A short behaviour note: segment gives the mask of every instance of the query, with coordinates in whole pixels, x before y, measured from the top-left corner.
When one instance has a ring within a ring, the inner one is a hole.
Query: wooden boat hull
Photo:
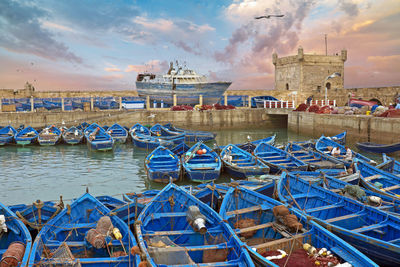
[[[349,263],[353,266],[376,266],[373,262],[364,255],[342,240],[316,224],[310,221],[304,216],[294,210],[291,211],[299,220],[303,224],[303,228],[292,233],[286,228],[284,224],[278,221],[273,214],[272,209],[276,206],[283,205],[279,202],[242,187],[230,188],[225,196],[220,209],[220,214],[222,218],[228,222],[238,235],[241,235],[244,240],[248,240],[246,247],[251,255],[257,266],[278,266],[259,254],[271,250],[282,249],[288,254],[296,249],[302,249],[302,244],[307,242],[315,247],[328,249]],[[246,227],[237,227],[239,221],[244,218],[257,222],[256,226]]]
[[[306,214],[313,220],[344,240],[355,247],[375,262],[380,265],[396,266],[400,264],[400,218],[395,217],[372,207],[366,206],[356,201],[309,183],[299,178],[284,173],[278,185],[277,190],[280,200],[293,205]]]
[[[356,146],[361,150],[373,153],[393,153],[399,151],[400,151],[400,143],[386,144],[379,144],[367,142],[362,142],[364,143],[356,143]]]
[[[159,146],[145,158],[145,169],[148,179],[152,181],[163,183],[169,183],[171,178],[174,182],[180,178],[181,168],[181,163],[180,158],[168,149],[162,146]]]
[[[95,198],[87,193],[83,196],[72,202],[71,206],[61,212],[44,226],[38,235],[32,247],[29,263],[31,267],[35,266],[40,262],[43,264],[54,264],[55,260],[43,253],[44,246],[51,251],[62,248],[66,244],[75,258],[71,261],[76,264],[78,262],[83,266],[136,266],[140,263],[139,255],[129,255],[131,248],[136,245],[135,239],[128,227],[121,219],[111,213],[111,211]],[[87,240],[87,234],[91,229],[95,229],[99,218],[108,215],[114,228],[118,228],[122,236],[120,241],[107,236],[105,238],[107,243],[107,247],[96,249]],[[126,256],[110,257],[111,252],[119,251],[127,251]],[[61,259],[61,264],[66,263],[66,259]],[[69,234],[74,231],[77,234]]]
[[[21,220],[20,221],[14,212],[13,212],[7,207],[0,203],[0,214],[5,216],[7,231],[5,234],[1,229],[0,234],[0,260],[3,258],[4,254],[11,243],[15,242],[19,242],[24,244],[25,248],[22,257],[21,261],[18,266],[28,266],[29,256],[32,245],[32,240],[31,235],[26,227]],[[5,263],[6,259],[1,265],[7,266]]]
[[[172,183],[170,183],[146,206],[139,216],[135,226],[139,247],[146,258],[149,266],[191,264],[189,265],[206,266],[212,264],[215,266],[254,266],[247,251],[243,246],[242,242],[235,236],[231,228],[220,218],[216,212],[183,189],[180,188]],[[201,214],[206,218],[205,227],[206,235],[202,234],[190,226],[186,215],[190,206],[197,206]],[[228,257],[213,263],[206,263],[203,259],[203,255],[206,251],[215,253],[220,250],[227,248],[231,251]],[[150,245],[155,242],[153,240],[161,239],[169,242],[173,240],[174,246],[162,249],[158,249]],[[173,253],[183,253],[181,254],[171,254]]]

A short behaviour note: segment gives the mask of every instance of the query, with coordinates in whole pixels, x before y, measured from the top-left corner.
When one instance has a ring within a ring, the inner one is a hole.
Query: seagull
[[[255,19],[260,19],[264,18],[269,19],[272,17],[281,17],[285,16],[282,14],[280,15],[267,15],[255,17]]]
[[[150,118],[154,118],[156,114],[151,114],[147,117]]]

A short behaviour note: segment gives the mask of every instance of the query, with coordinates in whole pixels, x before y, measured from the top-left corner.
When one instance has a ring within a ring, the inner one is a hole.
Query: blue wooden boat
[[[122,126],[118,124],[114,124],[106,130],[108,134],[112,136],[116,143],[125,143],[127,139],[128,135],[128,131]]]
[[[362,161],[357,161],[355,166],[358,172],[359,171],[361,175],[361,182],[363,186],[371,190],[388,196],[396,199],[400,200],[400,177],[397,176],[391,173],[385,172],[385,171],[372,166]]]
[[[375,161],[372,160],[366,157],[359,153],[352,151],[352,159],[350,160],[346,160],[345,158],[346,150],[344,146],[340,144],[335,142],[331,139],[324,136],[321,136],[317,141],[315,147],[317,151],[321,153],[326,155],[328,157],[335,160],[339,160],[341,162],[347,167],[351,165],[354,159],[362,160],[368,162],[375,164]],[[340,150],[340,156],[336,156],[336,157],[331,155],[331,150],[337,146]]]
[[[10,125],[7,126],[0,129],[0,145],[4,145],[13,143],[14,141],[14,137],[17,132],[15,128],[14,128]]]
[[[84,134],[83,136],[83,131],[77,127],[73,126],[65,130],[62,135],[63,140],[66,144],[73,145],[80,144],[83,140]]]
[[[62,201],[62,197],[60,197],[60,202],[56,203],[51,201],[45,201],[37,200],[30,205],[22,204],[15,205],[9,206],[9,209],[13,211],[23,223],[27,226],[30,231],[37,230],[35,231],[40,231],[43,226],[51,219],[57,215],[64,207],[64,205]]]
[[[129,132],[131,136],[132,137],[137,134],[147,135],[151,135],[151,134],[150,130],[146,127],[138,123],[135,124],[135,125],[130,128]]]
[[[352,199],[337,194],[295,176],[284,173],[277,186],[278,195],[280,200],[292,205],[300,211],[311,217],[308,217],[326,228],[331,232],[355,247],[364,254],[379,265],[384,266],[398,266],[400,263],[400,218],[391,215],[387,213],[372,207],[364,205]]]
[[[265,138],[252,141],[248,140],[247,142],[239,144],[234,144],[238,147],[250,153],[254,152],[254,151],[258,144],[262,143],[266,143],[270,145],[274,146],[276,138],[276,134],[272,135],[274,136],[270,136]],[[220,150],[224,149],[225,146],[219,146]]]
[[[380,144],[369,142],[357,142],[356,145],[359,149],[367,152],[376,153],[393,153],[399,151],[400,151],[400,143],[384,144]]]
[[[107,207],[108,209],[113,210],[121,206],[126,204],[126,202],[124,201],[111,196],[103,195],[105,196],[96,196],[96,199],[100,201],[103,205]]]
[[[61,130],[53,125],[52,125],[41,130],[38,135],[38,143],[43,146],[55,145],[56,144],[61,140]]]
[[[307,243],[319,249],[324,248],[328,250],[341,260],[347,262],[353,266],[378,266],[352,246],[315,223],[306,219],[306,217],[294,210],[287,210],[298,219],[302,225],[295,228],[287,226],[284,219],[275,211],[283,207],[281,203],[273,199],[242,187],[235,188],[230,188],[225,196],[220,209],[220,216],[229,223],[236,233],[246,243],[246,247],[251,255],[253,260],[257,266],[279,266],[271,260],[268,260],[265,254],[269,251],[276,251],[279,249],[283,251],[288,255],[286,261],[288,267],[299,259],[295,256],[291,257],[291,254],[298,255],[299,252],[307,255],[303,248],[303,244]],[[324,257],[327,260],[334,258],[329,257]]]
[[[139,246],[146,259],[149,266],[183,265],[208,266],[212,264],[214,266],[254,266],[248,253],[241,242],[234,233],[227,223],[212,209],[207,205],[203,203],[183,189],[172,183],[170,183],[148,204],[139,216],[135,226]],[[163,243],[165,246],[156,246]]]
[[[15,142],[19,145],[27,145],[36,143],[38,135],[38,133],[33,127],[29,126],[28,126],[15,134],[14,138]]]
[[[256,175],[268,174],[270,169],[267,165],[251,154],[244,150],[234,145],[228,145],[221,151],[220,155],[223,162],[225,171],[234,177],[244,179],[248,178],[249,176]]]
[[[174,144],[179,144],[185,141],[185,133],[174,132],[167,129],[161,125],[160,124],[156,124],[150,128],[151,135],[155,137],[162,138],[162,139],[174,142]]]
[[[68,266],[76,266],[72,264],[79,264],[83,266],[137,266],[140,260],[138,255],[130,255],[130,250],[137,244],[133,235],[126,224],[119,218],[115,215],[111,214],[109,209],[99,201],[88,193],[75,200],[74,202],[46,224],[39,233],[35,240],[30,257],[29,266],[37,266],[39,263],[47,266],[52,264],[56,266],[64,264],[71,264]],[[122,236],[118,241],[112,233],[114,233],[116,227]],[[102,230],[97,224],[100,220],[104,226]],[[112,225],[108,224],[111,220]]]
[[[329,138],[335,142],[341,144],[343,147],[346,143],[346,141],[347,131],[344,132],[334,136],[328,137]]]
[[[81,124],[77,126],[77,128],[83,131],[89,126],[90,126],[90,124],[86,122],[82,122]]]
[[[172,181],[176,181],[180,179],[181,167],[181,163],[180,158],[168,149],[162,146],[159,146],[148,155],[145,160],[145,169],[147,176],[150,181],[165,183],[169,183],[172,178]]]
[[[132,136],[132,138],[133,144],[137,147],[142,148],[148,150],[152,150],[158,147],[159,146],[163,146],[168,148],[172,148],[174,146],[174,142],[172,141],[166,140],[162,138],[158,138],[154,136],[139,134],[135,134],[130,136]]]
[[[30,234],[27,228],[17,216],[7,207],[0,203],[0,266],[27,266],[32,245],[32,239]],[[14,261],[17,265],[12,264]]]
[[[175,126],[170,123],[164,125],[164,129],[165,128],[171,131],[179,133],[184,133],[185,135],[185,142],[196,142],[203,141],[203,142],[215,139],[216,135],[216,134],[211,132],[205,131],[197,131],[180,128]]]
[[[94,123],[92,124],[86,128],[84,132],[85,138],[89,147],[94,150],[105,151],[112,150],[114,146],[114,139],[101,127],[98,124]]]
[[[306,170],[308,166],[305,162],[297,159],[291,155],[287,152],[266,143],[259,143],[254,151],[255,156],[260,159],[270,167],[271,173],[276,173],[285,170],[291,171],[294,170]]]
[[[184,143],[181,143],[177,145],[173,148],[171,149],[171,153],[172,152],[178,156],[180,157],[187,152],[190,148],[191,147],[187,145],[187,144],[183,142]]]
[[[397,176],[400,176],[400,162],[391,157],[387,156],[384,152],[382,155],[383,161],[382,163],[376,166],[376,167],[385,171],[393,174]]]
[[[305,162],[310,170],[314,170],[324,168],[332,168],[343,169],[344,164],[340,161],[331,157],[329,157],[324,154],[308,149],[306,149],[301,146],[294,143],[289,142],[285,147],[285,151],[290,153],[293,156],[299,160]]]
[[[185,174],[189,180],[197,182],[206,182],[218,179],[220,175],[222,166],[221,160],[216,152],[213,151],[207,146],[201,142],[198,142],[188,150],[182,158],[182,164]]]

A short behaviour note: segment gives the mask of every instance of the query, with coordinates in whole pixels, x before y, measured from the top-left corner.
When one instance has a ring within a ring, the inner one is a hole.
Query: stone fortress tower
[[[344,85],[344,63],[347,59],[347,50],[342,50],[340,55],[326,55],[304,54],[302,47],[298,47],[298,55],[278,58],[276,53],[272,54],[273,63],[275,66],[275,91],[289,91],[308,92],[323,93],[326,86],[329,92],[332,89],[342,89]],[[326,79],[327,77],[336,72],[340,73],[342,77],[337,77],[327,80]]]

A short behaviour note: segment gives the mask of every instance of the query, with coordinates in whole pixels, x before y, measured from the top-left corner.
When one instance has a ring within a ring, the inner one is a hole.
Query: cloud
[[[169,65],[167,61],[153,60],[151,60],[142,65],[129,65],[126,67],[124,71],[127,72],[137,72],[135,73],[150,72],[155,73],[166,72],[166,70],[168,70]]]
[[[49,16],[48,12],[32,4],[23,4],[17,1],[0,1],[0,46],[9,51],[20,53],[34,54],[34,55],[56,61],[57,60],[66,60],[75,63],[82,63],[82,59],[69,50],[69,49],[65,44],[55,40],[53,35],[42,26],[40,19]]]
[[[359,8],[357,4],[350,0],[339,0],[338,3],[340,10],[344,12],[349,16],[355,17],[356,16],[359,14]]]
[[[161,43],[169,43],[187,52],[196,55],[202,55],[206,49],[207,34],[215,31],[215,28],[207,24],[199,25],[187,20],[179,19],[166,19],[162,18],[156,19],[152,19],[145,17],[137,17],[131,21],[132,23],[121,28],[119,32],[128,37],[133,42],[144,45],[145,44],[157,45]]]
[[[122,70],[116,67],[107,67],[103,69],[108,72],[119,72]]]

